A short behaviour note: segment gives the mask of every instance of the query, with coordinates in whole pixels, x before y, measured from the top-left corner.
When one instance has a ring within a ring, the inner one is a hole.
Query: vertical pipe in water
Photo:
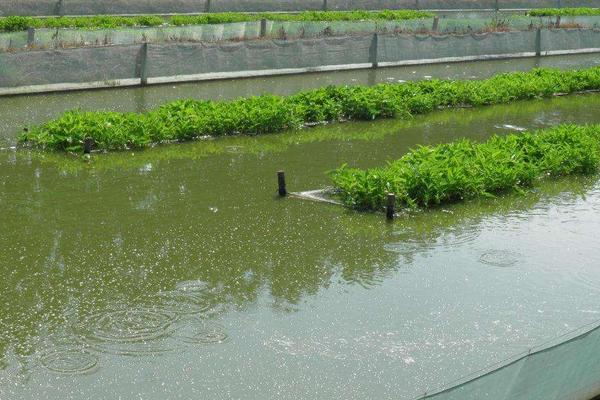
[[[87,137],[87,138],[84,139],[83,146],[83,152],[88,155],[91,153],[93,145],[94,142],[92,138]]]
[[[387,197],[386,214],[386,219],[390,221],[394,219],[395,211],[396,198],[395,194],[391,193],[388,193]]]
[[[283,197],[287,195],[286,183],[285,179],[285,175],[284,171],[279,171],[277,172],[278,182],[278,190],[279,196]]]

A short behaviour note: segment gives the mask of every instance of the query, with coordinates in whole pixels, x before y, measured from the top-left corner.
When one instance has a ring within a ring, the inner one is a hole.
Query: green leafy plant
[[[600,161],[600,125],[586,126],[563,125],[545,131],[517,134],[501,137],[495,136],[484,143],[476,143],[467,139],[435,146],[422,146],[410,151],[401,158],[383,167],[364,170],[342,166],[329,174],[344,203],[349,207],[361,210],[379,210],[385,208],[387,193],[394,193],[399,206],[416,207],[428,207],[483,196],[493,196],[500,193],[532,186],[536,180],[544,177],[591,173],[597,171]]]
[[[16,16],[10,16],[1,18],[0,19],[0,31],[6,31],[11,32],[28,30],[27,29],[34,26],[34,22],[33,18],[28,17]]]
[[[558,93],[571,93],[593,89],[600,89],[600,66],[586,69],[569,71],[553,69],[537,69],[527,72],[501,74],[485,80],[469,81],[431,80],[403,83],[383,83],[371,87],[361,86],[329,87],[302,92],[288,97],[265,95],[226,102],[218,101],[183,100],[167,104],[145,114],[70,111],[58,118],[24,132],[19,138],[20,144],[62,151],[81,151],[83,141],[87,136],[95,140],[97,149],[114,150],[147,146],[155,143],[189,140],[204,136],[218,136],[240,134],[250,135],[271,133],[326,122],[353,120],[370,120],[382,118],[408,118],[412,115],[430,112],[439,108],[462,106],[479,106],[506,103],[518,100],[548,97]]]
[[[40,18],[13,16],[0,17],[0,31],[14,32],[27,30],[29,28],[75,28],[88,29],[107,28],[112,29],[125,27],[170,25],[174,26],[229,23],[257,21],[263,19],[278,21],[348,21],[371,20],[404,20],[434,17],[432,13],[422,11],[406,10],[390,10],[377,12],[361,11],[311,11],[292,14],[286,13],[237,13],[233,12],[196,15],[179,15],[168,17],[163,17],[155,15],[137,16],[113,16],[103,15],[84,17],[54,17]]]
[[[578,8],[546,8],[540,9],[530,10],[527,15],[532,16],[541,16],[539,17],[548,16],[593,16],[600,15],[600,8],[594,8],[580,7]]]

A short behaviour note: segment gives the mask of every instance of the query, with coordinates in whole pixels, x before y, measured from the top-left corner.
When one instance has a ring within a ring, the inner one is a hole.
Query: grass
[[[528,13],[529,16],[541,16],[539,17],[548,16],[596,16],[600,15],[600,8],[590,8],[583,7],[579,8],[549,8],[530,10]]]
[[[29,28],[77,28],[84,29],[107,28],[140,27],[148,27],[164,25],[177,26],[257,21],[263,19],[278,21],[349,21],[372,20],[403,20],[433,17],[433,13],[410,10],[385,10],[376,12],[362,11],[350,11],[346,12],[332,11],[310,11],[293,14],[279,13],[214,13],[198,15],[184,15],[168,17],[163,17],[154,15],[125,17],[115,16],[67,17],[57,17],[39,18],[15,16],[0,17],[0,31],[10,32],[23,31]]]
[[[93,138],[96,150],[121,150],[147,147],[157,143],[192,140],[203,136],[248,135],[267,134],[325,122],[353,120],[372,120],[382,118],[409,118],[413,115],[427,113],[440,108],[466,106],[478,106],[507,103],[519,100],[549,97],[555,94],[600,89],[600,66],[586,69],[569,71],[553,69],[537,69],[527,72],[500,74],[488,79],[471,81],[429,80],[405,83],[385,83],[370,87],[362,86],[329,87],[303,92],[287,97],[269,95],[225,101],[181,100],[166,104],[145,114],[132,113],[68,111],[58,118],[23,132],[18,139],[20,145],[58,151],[81,152],[84,138]]]
[[[398,206],[413,207],[428,207],[485,196],[489,197],[504,192],[530,187],[540,178],[592,173],[597,171],[600,161],[600,125],[581,126],[573,125],[561,125],[551,129],[534,133],[515,134],[501,137],[495,136],[481,144],[465,139],[435,146],[422,146],[410,151],[401,158],[384,167],[364,170],[343,166],[330,173],[333,182],[345,204],[352,208],[362,210],[379,210],[385,207],[387,193],[395,193]]]

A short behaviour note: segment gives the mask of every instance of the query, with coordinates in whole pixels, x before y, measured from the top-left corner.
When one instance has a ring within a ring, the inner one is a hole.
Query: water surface
[[[600,183],[595,176],[544,182],[525,194],[465,203],[425,212],[408,213],[389,225],[380,214],[353,212],[329,205],[276,196],[276,170],[285,169],[290,190],[315,189],[329,183],[325,172],[345,162],[360,167],[376,166],[400,156],[415,145],[445,142],[461,137],[483,140],[491,135],[548,127],[561,122],[600,122],[600,96],[586,95],[469,110],[440,112],[406,121],[394,120],[332,125],[278,135],[232,138],[161,147],[141,152],[98,155],[87,165],[77,157],[6,150],[0,152],[0,274],[0,399],[230,398],[253,399],[413,398],[419,394],[599,318],[600,268]]]

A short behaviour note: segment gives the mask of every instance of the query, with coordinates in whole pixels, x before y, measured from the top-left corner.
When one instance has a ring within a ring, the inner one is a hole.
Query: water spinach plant
[[[530,10],[526,15],[533,16],[537,16],[541,17],[548,16],[600,16],[600,8],[595,8],[581,7],[579,8],[547,8]]]
[[[513,134],[506,136],[495,136],[481,144],[466,139],[434,146],[421,146],[410,151],[399,159],[383,167],[364,170],[343,166],[330,173],[332,181],[344,203],[351,208],[362,210],[379,210],[385,208],[387,193],[394,193],[399,207],[429,207],[484,196],[493,196],[498,193],[530,187],[537,180],[544,177],[591,173],[597,171],[600,161],[600,125],[581,126],[571,125],[561,125],[550,129],[532,133]]]
[[[85,138],[93,139],[96,150],[121,150],[146,147],[158,143],[192,140],[199,137],[244,134],[254,135],[278,132],[324,122],[354,120],[373,120],[379,118],[406,118],[445,107],[491,105],[526,99],[548,97],[558,93],[571,93],[580,91],[600,89],[600,66],[586,69],[567,71],[553,69],[537,69],[527,72],[501,74],[488,79],[468,81],[430,80],[402,83],[383,83],[371,87],[359,86],[327,87],[303,92],[287,97],[265,95],[228,101],[182,100],[169,103],[144,114],[133,113],[68,111],[58,118],[23,132],[18,139],[21,146],[29,146],[58,151],[81,152]]]
[[[275,21],[350,21],[373,20],[400,20],[417,19],[433,17],[433,13],[423,11],[407,10],[385,10],[376,12],[364,11],[309,11],[297,13],[244,13],[232,12],[195,15],[177,15],[169,17],[164,17],[156,15],[134,16],[115,16],[105,15],[77,17],[52,17],[40,18],[17,16],[0,17],[0,31],[10,32],[23,31],[29,28],[75,28],[88,29],[107,28],[112,29],[128,27],[149,27],[163,25],[177,26],[188,25],[216,24],[257,21],[264,19]]]

